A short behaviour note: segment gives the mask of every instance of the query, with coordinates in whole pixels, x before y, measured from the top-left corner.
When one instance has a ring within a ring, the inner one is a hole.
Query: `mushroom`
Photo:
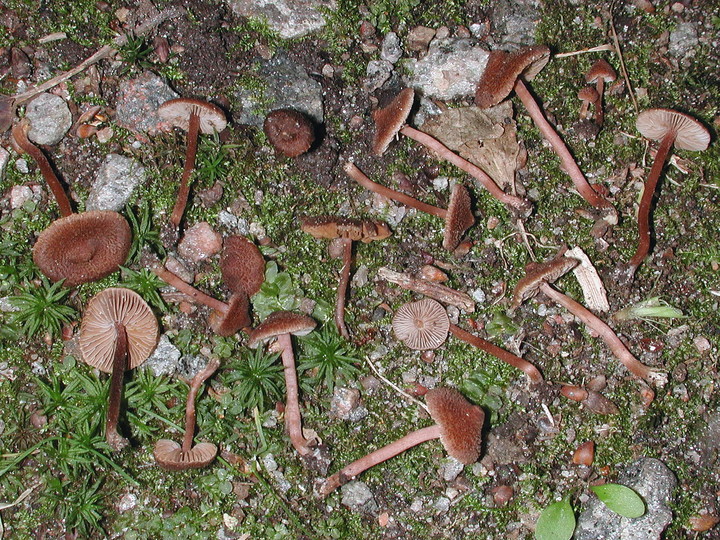
[[[454,324],[450,322],[446,311],[440,303],[435,300],[427,298],[417,301],[404,304],[396,312],[393,318],[392,325],[395,335],[409,347],[413,349],[424,350],[437,348],[445,341],[448,331],[460,339],[472,345],[522,371],[528,376],[533,383],[540,383],[544,380],[537,368],[529,362],[509,352],[478,336],[473,335]]]
[[[456,250],[464,232],[474,224],[475,220],[472,210],[470,196],[466,187],[461,184],[455,184],[451,193],[449,205],[447,209],[440,208],[417,200],[405,194],[381,185],[371,180],[352,162],[347,162],[344,168],[345,172],[354,180],[367,189],[374,192],[423,212],[439,217],[445,221],[443,240],[443,247],[449,251]]]
[[[422,144],[443,158],[475,178],[498,200],[517,211],[522,215],[528,215],[531,210],[531,205],[527,200],[504,192],[486,172],[453,152],[439,141],[429,135],[406,124],[406,120],[412,108],[414,100],[414,89],[405,87],[386,107],[374,110],[373,115],[375,123],[375,133],[372,146],[374,154],[379,156],[384,153],[395,136],[400,133]]]
[[[105,210],[98,210],[75,214],[71,214],[55,221],[40,234],[33,248],[33,261],[48,278],[55,282],[64,280],[63,285],[69,287],[101,279],[116,271],[126,260],[132,241],[130,227],[126,219],[116,212]]]
[[[589,184],[561,137],[545,117],[543,111],[528,89],[523,80],[529,81],[542,70],[549,60],[550,50],[545,46],[528,46],[511,53],[498,50],[490,52],[485,70],[476,88],[475,104],[482,109],[488,108],[501,102],[513,89],[524,105],[528,113],[544,137],[551,145],[561,161],[562,167],[569,175],[581,196],[594,207],[614,211],[612,205]]]
[[[579,118],[582,120],[586,119],[589,115],[590,106],[592,105],[597,118],[597,112],[599,108],[599,95],[596,89],[591,86],[585,86],[578,92],[577,97],[581,102],[581,106],[579,112]]]
[[[112,374],[106,423],[106,441],[114,451],[118,451],[128,445],[128,440],[121,436],[117,429],[121,401],[124,371],[132,369],[143,363],[156,347],[158,335],[158,325],[155,317],[147,303],[136,292],[123,288],[108,288],[94,296],[87,305],[82,319],[79,338],[79,347],[85,362],[101,371]]]
[[[386,223],[374,220],[358,220],[334,216],[304,217],[301,221],[301,229],[316,238],[329,239],[339,239],[342,245],[343,255],[343,263],[338,286],[335,313],[334,317],[336,326],[341,336],[346,339],[350,339],[345,320],[345,306],[350,277],[352,261],[352,242],[359,240],[366,244],[372,241],[385,239],[391,235],[391,231]]]
[[[661,141],[653,165],[645,183],[638,211],[638,233],[639,239],[637,249],[629,263],[629,272],[631,278],[650,250],[650,214],[652,201],[660,175],[670,151],[673,146],[684,150],[703,151],[708,147],[710,140],[710,135],[708,131],[699,121],[688,115],[670,109],[658,108],[645,110],[639,115],[636,121],[636,127],[643,136],[652,140]]]
[[[469,403],[460,392],[452,388],[443,387],[429,390],[425,396],[430,415],[436,424],[415,431],[347,465],[324,481],[319,491],[323,497],[368,469],[391,458],[412,447],[430,440],[439,438],[448,454],[463,464],[468,465],[475,462],[480,455],[481,433],[484,421],[484,412],[479,406]]]
[[[302,457],[311,452],[310,443],[304,436],[302,430],[302,422],[299,404],[299,390],[291,335],[301,336],[307,335],[316,327],[316,323],[311,317],[287,311],[278,311],[272,313],[259,325],[249,332],[248,347],[255,348],[261,343],[276,337],[277,347],[281,352],[286,388],[285,425],[294,448]]]
[[[176,98],[165,102],[157,108],[159,117],[173,126],[188,131],[184,168],[175,204],[170,219],[173,226],[177,228],[181,222],[189,196],[190,184],[190,177],[195,166],[195,161],[198,145],[199,133],[208,134],[224,130],[227,124],[225,114],[221,108],[202,100],[191,98]]]
[[[218,359],[213,358],[208,363],[205,368],[197,373],[191,381],[186,403],[185,424],[185,430],[182,445],[167,439],[159,439],[154,448],[153,454],[158,465],[164,469],[177,471],[195,468],[201,468],[213,461],[217,453],[217,445],[210,443],[202,442],[193,447],[193,442],[196,420],[195,400],[200,389],[208,378],[212,376],[219,367],[220,363]]]
[[[292,109],[276,109],[268,114],[263,124],[263,130],[269,141],[278,152],[288,157],[293,158],[305,153],[312,145],[315,139],[314,131],[312,123],[303,113]]]
[[[610,64],[606,60],[601,58],[596,61],[587,73],[585,77],[587,83],[595,83],[597,95],[598,95],[596,108],[595,121],[599,127],[603,127],[604,119],[603,100],[605,83],[614,82],[617,78],[617,74]]]

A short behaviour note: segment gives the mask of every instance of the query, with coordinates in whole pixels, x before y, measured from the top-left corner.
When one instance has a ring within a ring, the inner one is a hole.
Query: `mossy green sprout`
[[[167,311],[168,307],[161,295],[160,290],[165,284],[150,268],[142,268],[136,271],[125,267],[121,267],[121,272],[122,280],[119,285],[132,290],[136,292],[154,308],[162,312]]]
[[[160,231],[153,226],[153,218],[151,204],[144,199],[137,207],[133,208],[128,205],[125,209],[125,213],[131,226],[132,234],[132,241],[129,253],[127,259],[127,263],[137,262],[142,254],[144,248],[148,248],[152,252],[161,258],[165,258],[165,251],[160,236]]]
[[[302,384],[305,391],[309,392],[319,384],[323,384],[332,394],[336,380],[341,380],[347,382],[357,377],[361,370],[357,367],[361,362],[356,351],[351,343],[341,337],[333,324],[326,324],[319,331],[315,331],[299,339],[301,351],[298,370],[303,376]]]
[[[281,400],[284,394],[284,382],[282,365],[279,361],[279,354],[267,354],[262,346],[254,350],[246,349],[234,360],[227,363],[223,368],[219,377],[224,386],[230,390],[221,396],[221,403],[227,410],[228,415],[240,415],[255,408],[263,410],[275,401]]]
[[[24,292],[9,298],[10,303],[16,310],[9,313],[10,323],[20,327],[20,332],[26,337],[31,338],[46,332],[53,336],[59,335],[63,325],[68,323],[76,317],[76,309],[64,303],[72,290],[62,287],[62,280],[52,284],[43,276],[39,286],[29,282],[25,283]]]

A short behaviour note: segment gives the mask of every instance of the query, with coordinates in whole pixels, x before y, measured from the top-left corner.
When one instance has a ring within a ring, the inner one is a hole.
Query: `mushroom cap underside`
[[[172,440],[164,439],[159,439],[154,448],[153,454],[158,465],[167,470],[171,470],[175,471],[205,467],[215,459],[218,449],[215,444],[204,442],[198,444],[187,452],[183,452],[181,445]]]
[[[200,131],[204,134],[209,134],[223,131],[227,125],[227,121],[225,113],[221,108],[211,103],[195,98],[176,98],[167,101],[160,105],[157,112],[161,119],[171,124],[171,125],[187,131],[189,126],[190,118],[193,113],[199,115],[200,125]]]
[[[701,122],[686,114],[671,109],[659,108],[645,110],[640,113],[636,121],[636,128],[645,138],[660,141],[669,133],[675,133],[674,146],[679,149],[697,151],[704,151],[710,143],[710,133]]]
[[[417,301],[404,304],[396,311],[392,321],[393,330],[397,338],[404,342],[410,348],[416,350],[430,350],[439,347],[447,338],[450,322],[445,308],[435,300],[427,298]]]
[[[453,251],[459,244],[465,231],[475,223],[475,219],[472,210],[471,198],[469,192],[465,186],[461,184],[455,184],[452,191],[450,200],[447,211],[446,222],[444,230],[443,248],[449,251]]]
[[[481,433],[484,421],[484,412],[481,407],[472,404],[457,390],[447,387],[442,387],[429,390],[425,397],[431,416],[441,429],[441,441],[449,455],[466,465],[473,463],[479,458],[481,445]]]

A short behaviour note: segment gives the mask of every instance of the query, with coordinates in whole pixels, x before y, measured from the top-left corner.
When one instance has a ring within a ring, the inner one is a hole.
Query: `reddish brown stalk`
[[[191,298],[195,301],[219,312],[225,314],[228,308],[227,304],[212,297],[196,289],[168,270],[162,267],[157,267],[153,270],[161,279],[167,283]]]
[[[207,379],[212,376],[219,367],[220,363],[218,359],[211,359],[208,363],[206,367],[195,375],[191,382],[186,404],[185,427],[185,432],[182,445],[182,453],[188,453],[192,448],[192,443],[194,436],[196,421],[196,415],[195,402],[199,391]]]
[[[302,456],[307,455],[311,450],[309,447],[308,440],[303,436],[302,429],[302,422],[299,404],[299,389],[292,343],[291,334],[282,334],[277,337],[277,344],[281,351],[286,387],[286,400],[284,416],[285,418],[285,425],[291,442],[298,453]]]
[[[335,323],[341,336],[346,339],[349,339],[349,335],[345,321],[345,310],[347,293],[350,280],[351,267],[352,263],[352,239],[345,238],[341,240],[343,248],[343,265],[338,286],[335,314],[334,315]]]
[[[485,171],[453,152],[439,141],[428,134],[406,125],[399,131],[404,135],[422,144],[437,154],[444,159],[466,172],[478,180],[490,193],[494,197],[505,204],[518,210],[524,213],[529,209],[529,202],[521,198],[505,193]]]
[[[460,339],[472,345],[522,371],[528,376],[533,383],[540,383],[544,381],[543,376],[535,366],[526,360],[511,353],[478,336],[474,335],[451,323],[449,328],[451,333]]]
[[[387,445],[372,452],[345,466],[339,471],[326,479],[320,490],[320,494],[324,497],[342,485],[346,483],[366,470],[395,456],[414,446],[430,440],[440,438],[441,434],[441,430],[440,425],[436,424],[431,426],[417,430]]]
[[[539,288],[545,295],[568,310],[602,338],[614,354],[627,368],[630,372],[648,383],[655,384],[662,386],[667,382],[667,376],[663,373],[650,368],[636,359],[612,329],[589,310],[571,298],[555,289],[550,284],[543,282]]]
[[[187,147],[184,168],[177,196],[176,202],[173,209],[170,220],[175,227],[178,227],[181,221],[188,201],[190,188],[190,178],[194,170],[200,129],[200,117],[198,113],[194,111],[190,114],[187,139]]]
[[[109,396],[109,401],[106,422],[106,440],[109,446],[115,451],[119,451],[129,444],[128,440],[120,435],[117,428],[122,395],[123,379],[127,363],[128,349],[127,333],[124,326],[121,322],[115,322],[115,327],[117,338],[114,355]]]

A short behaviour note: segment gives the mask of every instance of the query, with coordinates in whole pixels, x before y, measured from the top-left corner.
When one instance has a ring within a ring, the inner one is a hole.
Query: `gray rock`
[[[119,85],[116,107],[116,120],[119,125],[136,132],[146,132],[151,135],[157,133],[164,126],[157,113],[158,108],[162,103],[179,96],[167,84],[164,79],[148,71],[135,78],[122,81]]]
[[[356,422],[366,417],[368,413],[367,409],[361,405],[359,390],[354,388],[336,387],[333,394],[330,407],[330,415],[340,419]]]
[[[394,65],[401,57],[403,53],[400,40],[398,36],[395,32],[389,32],[382,41],[380,58]]]
[[[363,81],[363,87],[366,92],[370,93],[383,86],[384,83],[389,80],[392,75],[393,69],[393,65],[389,62],[385,60],[372,60],[368,62],[366,70],[366,76]]]
[[[28,104],[25,115],[31,125],[28,134],[28,138],[38,144],[49,145],[57,144],[65,135],[72,125],[72,115],[64,99],[53,94],[45,93],[39,95]]]
[[[342,504],[346,506],[353,512],[372,513],[378,510],[378,506],[371,491],[365,483],[358,481],[351,481],[341,487],[342,499]]]
[[[438,476],[442,477],[446,482],[450,482],[454,481],[463,470],[464,466],[461,462],[454,458],[448,457],[442,461],[441,465],[438,472]]]
[[[283,53],[278,53],[270,60],[260,62],[257,66],[256,75],[259,80],[261,88],[241,88],[236,95],[242,106],[242,110],[237,119],[238,123],[261,127],[267,113],[274,109],[285,108],[295,109],[307,115],[315,122],[319,124],[323,123],[323,96],[321,84],[310,77],[303,67]]]
[[[86,204],[86,210],[109,210],[120,211],[126,204],[136,186],[145,181],[145,168],[132,158],[116,154],[108,154],[99,168],[89,194]]]
[[[668,50],[669,54],[681,59],[694,55],[697,46],[699,42],[697,24],[693,22],[683,22],[678,24],[676,28],[670,33]]]
[[[646,513],[639,518],[631,519],[623,517],[611,511],[596,498],[591,498],[586,509],[580,514],[574,538],[578,540],[594,540],[600,538],[623,540],[651,540],[661,538],[662,532],[672,520],[672,512],[669,506],[672,500],[672,493],[677,483],[675,476],[661,461],[651,458],[640,458],[621,471],[618,478],[618,483],[634,489],[646,502]]]
[[[335,0],[278,0],[271,2],[267,0],[229,0],[228,4],[235,13],[241,16],[258,18],[267,21],[270,28],[286,39],[300,37],[322,28],[326,24],[322,10],[333,10],[337,7]]]
[[[494,4],[492,21],[493,35],[498,43],[498,48],[505,50],[510,50],[521,46],[534,44],[534,37],[536,32],[537,24],[541,19],[540,11],[541,5],[540,0],[500,0]]]
[[[482,48],[477,40],[470,38],[449,38],[447,39],[436,39],[431,42],[427,55],[420,60],[408,62],[408,67],[412,74],[411,85],[427,96],[448,100],[473,95],[477,82],[481,77],[487,63],[488,51]]]
[[[10,155],[8,151],[4,148],[0,147],[0,180],[3,179],[6,168],[9,161]]]
[[[155,376],[170,375],[174,374],[177,370],[180,362],[181,354],[180,350],[172,344],[166,334],[161,335],[156,348],[152,355],[148,358],[144,364],[146,369],[151,369]]]

